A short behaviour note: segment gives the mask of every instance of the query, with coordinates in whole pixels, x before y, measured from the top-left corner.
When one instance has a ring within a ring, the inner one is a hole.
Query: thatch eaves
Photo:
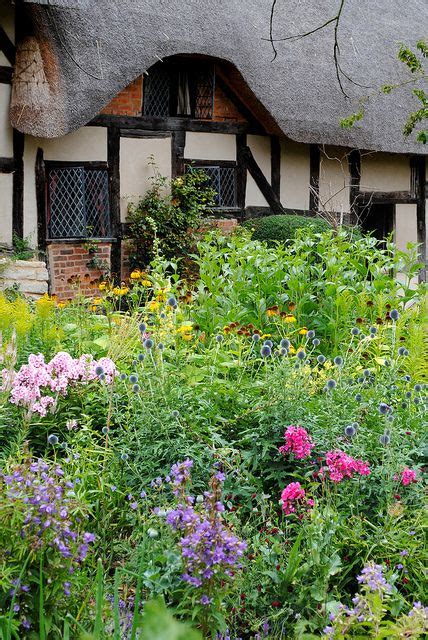
[[[355,110],[361,97],[379,90],[382,85],[402,82],[408,78],[406,69],[396,58],[400,41],[412,46],[423,36],[424,25],[428,24],[428,3],[424,0],[346,0],[339,31],[340,57],[341,67],[354,82],[370,88],[362,88],[344,78],[344,87],[351,99],[345,97],[338,86],[333,59],[333,24],[304,39],[277,43],[278,56],[272,61],[272,47],[268,41],[271,0],[90,0],[35,0],[27,3],[34,31],[45,66],[43,77],[49,86],[49,92],[44,88],[44,101],[25,104],[16,93],[12,102],[11,117],[13,125],[23,131],[46,137],[62,135],[87,123],[126,85],[160,59],[177,54],[202,54],[229,61],[237,68],[254,94],[268,111],[286,136],[300,142],[329,144],[393,152],[425,153],[424,147],[413,140],[403,138],[402,129],[409,113],[419,106],[407,85],[388,96],[377,94],[368,102],[364,119],[351,129],[342,129],[338,121]],[[273,35],[278,38],[308,31],[318,26],[337,11],[339,0],[278,0]]]

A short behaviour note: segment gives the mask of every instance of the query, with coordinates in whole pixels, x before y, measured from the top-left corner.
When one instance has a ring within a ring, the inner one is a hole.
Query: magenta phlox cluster
[[[289,515],[296,512],[303,507],[312,507],[314,503],[312,499],[306,497],[306,493],[299,482],[292,482],[285,487],[282,492],[280,502],[285,515]]]
[[[304,428],[300,426],[291,425],[287,427],[284,436],[285,444],[279,447],[279,452],[285,455],[291,452],[296,459],[303,459],[311,455],[311,450],[313,449],[314,445],[310,436]]]
[[[184,572],[181,579],[195,587],[208,588],[209,582],[213,577],[232,576],[234,571],[241,566],[240,559],[243,555],[247,545],[232,533],[222,517],[224,506],[220,499],[224,474],[218,473],[211,478],[210,491],[205,492],[201,500],[196,501],[193,496],[187,494],[186,486],[190,479],[190,470],[193,464],[192,460],[186,460],[173,466],[170,473],[171,484],[174,494],[180,500],[175,508],[169,511],[166,517],[166,521],[172,528],[181,532],[182,536],[179,543],[184,564]],[[203,594],[201,602],[207,606],[210,602],[210,598]]]
[[[401,471],[400,476],[401,484],[405,486],[407,486],[414,483],[417,483],[417,476],[416,471],[408,468],[406,468]]]
[[[37,413],[42,416],[46,415],[49,410],[55,407],[57,395],[66,395],[70,387],[74,386],[79,383],[85,384],[98,378],[97,371],[102,370],[104,380],[108,385],[112,382],[117,372],[114,362],[110,358],[104,357],[97,361],[90,355],[84,354],[78,358],[74,358],[66,352],[58,352],[47,364],[42,354],[33,354],[28,357],[28,364],[23,364],[17,372],[12,372],[8,369],[3,369],[1,391],[10,391],[10,402],[19,406],[26,407],[30,413]]]
[[[64,558],[70,560],[72,564],[78,565],[84,561],[89,551],[89,546],[95,539],[95,535],[89,532],[81,532],[78,520],[73,514],[77,506],[73,482],[65,479],[64,472],[60,465],[54,464],[50,465],[42,459],[27,463],[18,465],[9,473],[5,474],[0,472],[0,492],[2,504],[9,504],[22,513],[22,519],[20,535],[23,539],[30,539],[33,549],[53,548]]]
[[[324,471],[326,470],[330,479],[337,484],[346,478],[351,478],[356,474],[363,476],[370,475],[370,469],[369,465],[361,460],[355,459],[344,452],[340,450],[333,450],[326,453],[326,462],[327,466],[321,475],[323,475]]]

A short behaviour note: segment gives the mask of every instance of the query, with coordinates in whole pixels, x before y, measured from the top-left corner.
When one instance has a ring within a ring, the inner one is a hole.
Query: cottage
[[[333,61],[333,31],[331,26],[293,42],[279,39],[314,29],[337,10],[337,0],[278,2],[274,27],[278,56],[273,60],[271,44],[268,40],[271,0],[138,0],[0,0],[0,243],[10,245],[13,235],[24,237],[46,257],[50,275],[50,290],[61,298],[71,295],[71,277],[80,275],[84,292],[97,271],[88,264],[88,240],[97,239],[99,255],[117,276],[125,276],[126,246],[122,241],[128,198],[144,194],[152,171],[147,158],[153,157],[160,172],[168,177],[182,173],[190,163],[205,169],[218,193],[216,215],[225,227],[244,217],[291,211],[359,224],[381,237],[393,230],[398,247],[405,248],[409,241],[421,243],[421,256],[425,258],[426,164],[424,147],[413,138],[404,139],[401,128],[413,106],[406,87],[391,96],[377,95],[368,102],[364,119],[351,129],[341,129],[339,121],[353,110],[357,99],[386,83],[404,80],[402,65],[396,59],[397,41],[413,45],[428,15],[427,4],[412,0],[404,4],[395,0],[346,3],[339,30],[340,60],[346,97],[337,83]]]

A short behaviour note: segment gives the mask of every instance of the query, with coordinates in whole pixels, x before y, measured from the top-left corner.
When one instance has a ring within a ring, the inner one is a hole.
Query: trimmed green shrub
[[[266,242],[268,245],[272,245],[276,242],[285,242],[294,238],[298,229],[305,228],[309,228],[312,232],[321,233],[329,229],[330,225],[326,221],[319,217],[312,217],[293,214],[287,214],[283,215],[273,215],[250,219],[244,222],[245,227],[253,230],[252,239]]]

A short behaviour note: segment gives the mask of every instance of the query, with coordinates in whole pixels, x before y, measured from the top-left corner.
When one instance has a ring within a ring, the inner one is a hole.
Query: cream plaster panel
[[[281,200],[282,204],[287,208],[291,208],[309,210],[310,159],[309,150],[309,146],[289,141],[282,141],[281,146],[281,182],[280,186]]]
[[[9,121],[10,85],[0,83],[0,157],[13,157],[13,131]]]
[[[271,155],[270,138],[266,136],[247,135],[247,143],[251,150],[256,161],[269,183],[271,180]],[[247,172],[246,206],[258,206],[263,207],[268,206],[268,204],[251,176]]]
[[[349,198],[349,190],[350,178],[347,158],[346,153],[343,149],[332,147],[326,147],[321,150],[320,166],[319,185],[320,211],[346,213],[350,211]]]
[[[38,145],[44,149],[44,156],[45,160],[60,161],[107,161],[107,129],[103,127],[83,127],[71,133],[61,137],[52,139],[38,141]]]
[[[236,161],[236,139],[235,135],[225,134],[188,132],[186,135],[186,141],[184,153],[184,157],[188,159],[199,160],[225,160]]]
[[[410,174],[409,157],[402,155],[397,155],[382,153],[374,153],[372,154],[363,154],[361,161],[361,174],[360,187],[362,191],[367,190],[393,191],[406,190],[410,189]]]
[[[128,203],[145,194],[152,183],[151,178],[155,173],[153,165],[149,165],[150,157],[153,156],[158,172],[169,179],[171,175],[171,138],[126,138],[122,137],[120,141],[120,180],[121,202],[121,220],[125,222]]]
[[[12,211],[13,181],[12,174],[0,173],[0,243],[5,243],[10,245],[12,241]]]
[[[417,208],[415,204],[397,204],[395,207],[395,243],[398,249],[406,251],[408,242],[417,243]]]
[[[30,136],[26,136],[24,150],[24,236],[34,248],[37,246],[37,207],[35,183],[35,164],[37,148],[45,143],[45,140],[38,140]]]

